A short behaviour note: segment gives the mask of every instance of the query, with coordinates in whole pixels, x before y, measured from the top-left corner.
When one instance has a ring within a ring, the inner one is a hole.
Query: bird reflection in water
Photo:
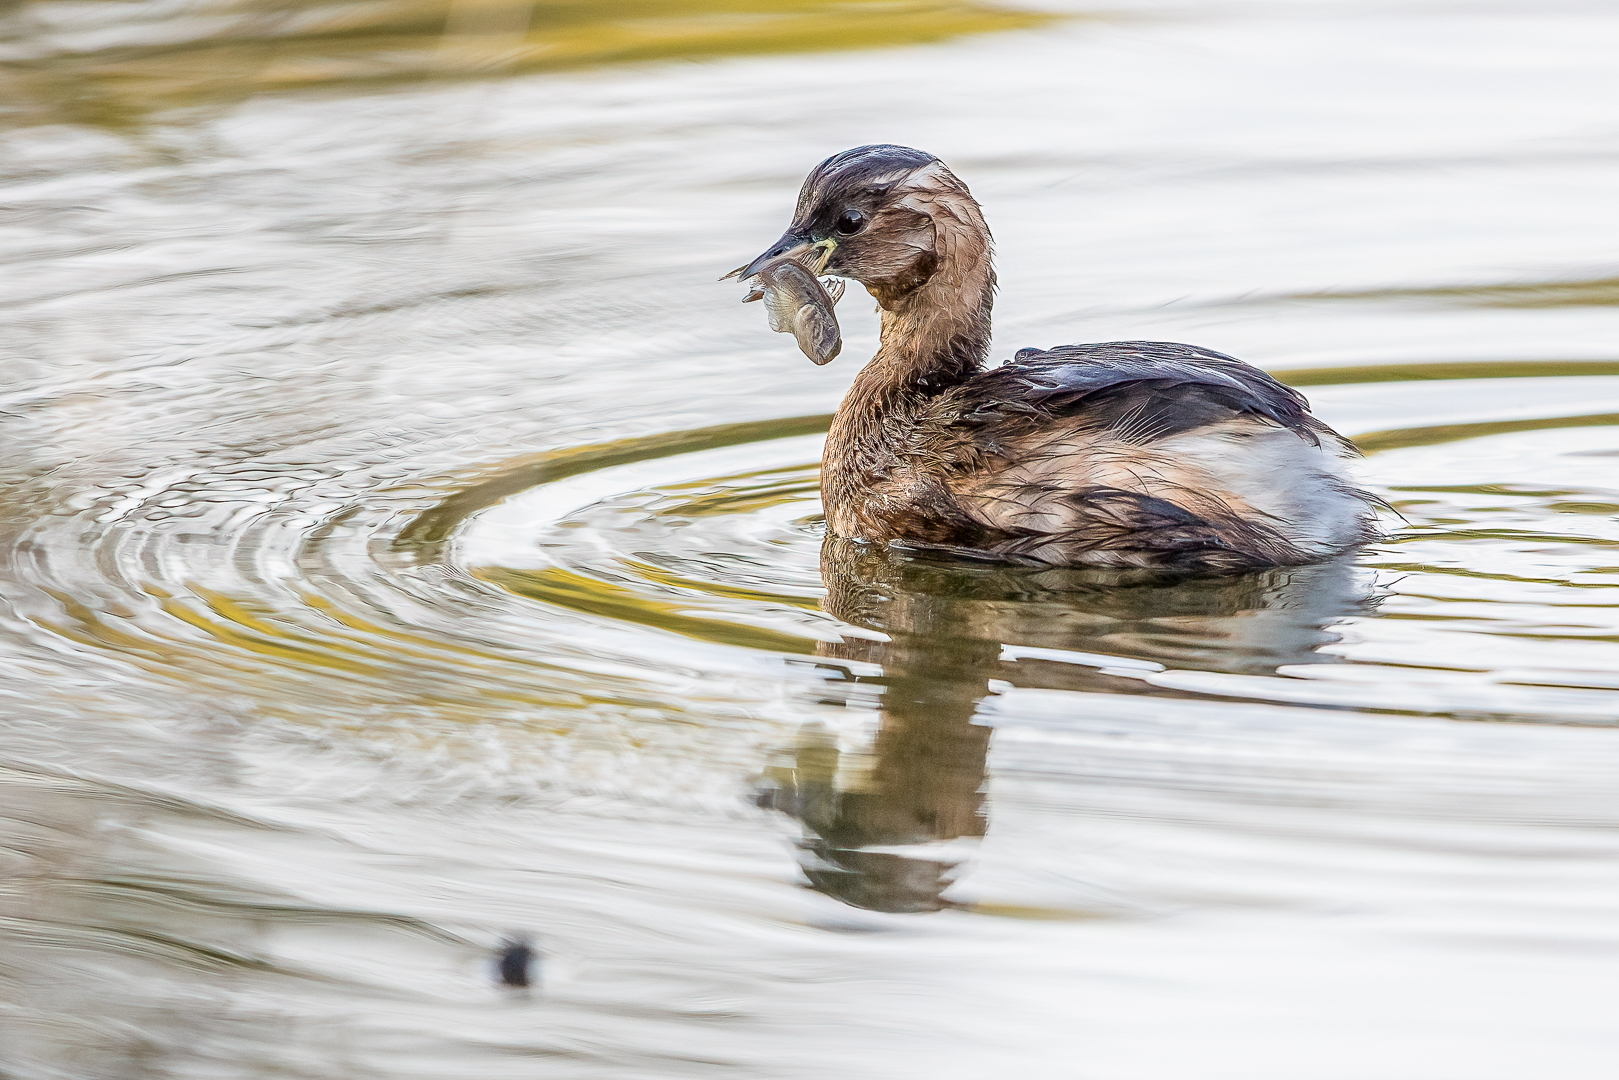
[[[812,887],[854,907],[891,912],[926,912],[953,906],[944,895],[958,868],[960,853],[941,843],[983,837],[987,827],[984,787],[991,728],[973,720],[994,679],[1030,687],[1115,693],[1177,695],[1132,678],[1055,660],[1003,659],[1003,644],[1103,654],[1183,668],[1268,675],[1281,665],[1332,662],[1319,648],[1337,639],[1334,624],[1374,603],[1366,578],[1349,560],[1219,575],[1085,568],[1033,568],[917,557],[829,538],[821,552],[827,612],[848,623],[885,634],[888,641],[854,638],[820,647],[821,656],[878,665],[883,674],[852,678],[881,687],[879,731],[855,769],[825,726],[809,724],[764,778],[760,803],[796,818],[804,825],[803,864]],[[922,844],[937,845],[913,855],[891,849]]]

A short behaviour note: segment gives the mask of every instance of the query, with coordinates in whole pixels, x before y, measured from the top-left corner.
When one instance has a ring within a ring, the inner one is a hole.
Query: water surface
[[[8,1078],[881,1076],[1464,1080],[1611,1072],[1619,713],[1619,331],[1610,194],[1619,180],[1619,19],[1596,4],[1139,4],[1013,11],[970,4],[737,4],[672,9],[381,4],[368,7],[18,4],[4,29],[3,276],[0,806],[0,1069]],[[983,199],[1001,249],[997,354],[1077,340],[1182,339],[1248,358],[1292,381],[1367,452],[1364,481],[1391,504],[1386,542],[1322,567],[1212,578],[962,565],[823,542],[815,466],[828,415],[874,338],[875,318],[846,298],[844,357],[815,370],[718,276],[777,236],[803,172],[832,150],[881,139],[941,153]],[[531,935],[543,959],[532,991],[497,986],[493,958],[510,935]]]

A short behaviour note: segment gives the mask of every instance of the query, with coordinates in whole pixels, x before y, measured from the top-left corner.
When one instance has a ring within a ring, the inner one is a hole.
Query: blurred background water
[[[43,1078],[953,1077],[1464,1080],[1611,1076],[1619,919],[1619,225],[1619,12],[1576,0],[1120,0],[1092,9],[1071,0],[355,0],[49,0],[0,6],[0,559],[0,1077]],[[1216,579],[955,565],[822,544],[814,469],[828,413],[875,338],[875,317],[845,299],[845,357],[815,370],[718,276],[776,237],[806,169],[836,149],[884,140],[940,153],[983,200],[1001,248],[997,349],[1143,337],[1209,345],[1277,371],[1366,450],[1365,479],[1398,510],[1385,543],[1324,567]],[[540,957],[529,991],[497,984],[497,950],[528,934]]]

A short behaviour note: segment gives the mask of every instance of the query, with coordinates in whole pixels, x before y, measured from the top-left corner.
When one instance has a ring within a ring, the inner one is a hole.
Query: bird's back
[[[1371,500],[1345,476],[1354,447],[1310,414],[1304,397],[1259,370],[1223,354],[1169,342],[1117,342],[1022,351],[1012,363],[974,375],[916,418],[923,441],[941,445],[939,479],[955,506],[956,542],[932,545],[1039,563],[1202,568],[1300,564],[1318,560],[1371,538]]]

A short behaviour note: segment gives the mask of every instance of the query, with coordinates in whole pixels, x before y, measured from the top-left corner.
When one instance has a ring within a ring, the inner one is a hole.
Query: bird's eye
[[[844,235],[851,235],[859,231],[864,225],[866,220],[864,215],[857,210],[848,209],[839,217],[834,226],[837,232]]]

